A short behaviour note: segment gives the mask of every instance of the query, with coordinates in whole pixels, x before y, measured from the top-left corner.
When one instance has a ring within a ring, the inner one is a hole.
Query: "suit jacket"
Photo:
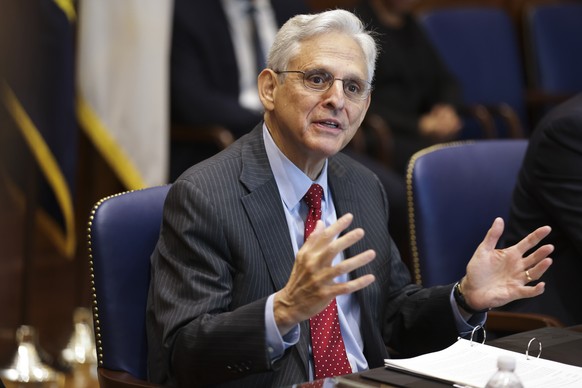
[[[173,185],[166,200],[160,238],[152,257],[152,275],[147,315],[150,377],[154,381],[168,385],[189,386],[221,383],[235,387],[284,386],[309,380],[308,363],[309,328],[307,322],[302,323],[299,343],[287,350],[283,358],[273,363],[269,361],[265,335],[265,302],[269,295],[285,286],[294,263],[294,254],[280,196],[265,152],[261,124],[224,151],[186,171]],[[364,353],[371,368],[381,366],[388,355],[386,344],[406,356],[446,347],[456,339],[457,333],[449,299],[452,286],[424,289],[410,283],[410,276],[388,232],[388,203],[383,187],[374,174],[341,152],[328,160],[328,180],[338,217],[349,211],[355,215],[352,228],[361,227],[366,231],[365,238],[346,251],[347,258],[372,247],[377,253],[376,260],[351,274],[355,277],[372,272],[378,280],[355,295],[361,307],[361,331],[364,343]]]
[[[262,118],[262,114],[250,111],[239,104],[239,80],[238,67],[230,34],[226,15],[219,0],[175,0],[170,65],[170,85],[171,117],[173,123],[185,125],[221,125],[231,130],[237,137],[254,127]],[[294,15],[309,11],[304,1],[270,0],[279,26]]]
[[[552,232],[542,243],[552,243],[556,249],[550,256],[554,259],[554,263],[541,279],[546,282],[546,291],[539,297],[517,301],[507,306],[508,310],[536,312],[553,315],[567,325],[582,324],[582,305],[579,300],[582,293],[582,283],[580,279],[582,272],[582,93],[550,112],[539,124],[532,134],[514,192],[512,205],[506,233],[507,245],[512,245],[539,226],[548,225],[552,226]]]

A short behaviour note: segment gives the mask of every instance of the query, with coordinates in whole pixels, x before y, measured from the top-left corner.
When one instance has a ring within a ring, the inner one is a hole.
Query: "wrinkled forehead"
[[[333,32],[314,36],[298,42],[298,48],[294,55],[290,58],[289,64],[289,68],[301,70],[319,68],[335,73],[340,72],[353,75],[363,79],[367,79],[367,62],[363,51],[357,41],[349,35],[339,32]]]

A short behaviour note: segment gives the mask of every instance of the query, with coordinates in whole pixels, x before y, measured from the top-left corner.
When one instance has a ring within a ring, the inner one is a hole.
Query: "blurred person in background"
[[[456,80],[447,69],[427,36],[412,13],[412,7],[418,0],[363,0],[354,11],[369,28],[377,34],[379,49],[373,95],[369,113],[378,115],[383,118],[390,129],[394,138],[394,155],[392,156],[394,167],[398,173],[405,175],[408,161],[415,152],[437,143],[455,139],[462,127],[462,122],[456,110],[461,101],[459,88]]]
[[[541,225],[549,225],[553,230],[546,240],[555,246],[553,265],[539,281],[547,282],[546,292],[538,298],[518,301],[506,306],[507,310],[540,313],[554,316],[567,325],[582,324],[582,305],[579,300],[582,293],[582,283],[580,279],[582,272],[582,94],[579,94],[549,112],[540,122],[532,133],[513,195],[513,200],[505,236],[506,246],[513,244],[527,234],[527,229]]]
[[[170,63],[170,112],[172,124],[186,127],[193,131],[206,126],[220,126],[230,130],[236,139],[262,120],[262,106],[258,98],[256,80],[266,61],[266,54],[273,41],[278,28],[291,16],[309,11],[304,0],[175,0]],[[190,142],[174,141],[171,146],[171,181],[192,164],[210,156],[218,150],[207,145],[198,146]]]

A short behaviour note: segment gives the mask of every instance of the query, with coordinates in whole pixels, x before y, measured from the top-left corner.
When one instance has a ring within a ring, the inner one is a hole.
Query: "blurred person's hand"
[[[433,138],[436,141],[446,141],[454,139],[459,132],[462,126],[462,122],[455,110],[451,105],[439,104],[434,106],[430,112],[421,117],[419,121],[420,132],[425,136]]]

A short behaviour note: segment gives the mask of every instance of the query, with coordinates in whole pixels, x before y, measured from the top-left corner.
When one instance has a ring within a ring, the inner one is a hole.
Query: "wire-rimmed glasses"
[[[365,100],[370,94],[372,90],[372,85],[368,82],[359,78],[345,78],[343,79],[337,78],[332,74],[325,70],[321,69],[315,69],[311,70],[303,71],[296,70],[274,71],[278,74],[293,73],[303,74],[303,83],[305,87],[311,90],[322,92],[324,92],[330,89],[336,80],[342,81],[344,93],[349,99],[356,100]]]

